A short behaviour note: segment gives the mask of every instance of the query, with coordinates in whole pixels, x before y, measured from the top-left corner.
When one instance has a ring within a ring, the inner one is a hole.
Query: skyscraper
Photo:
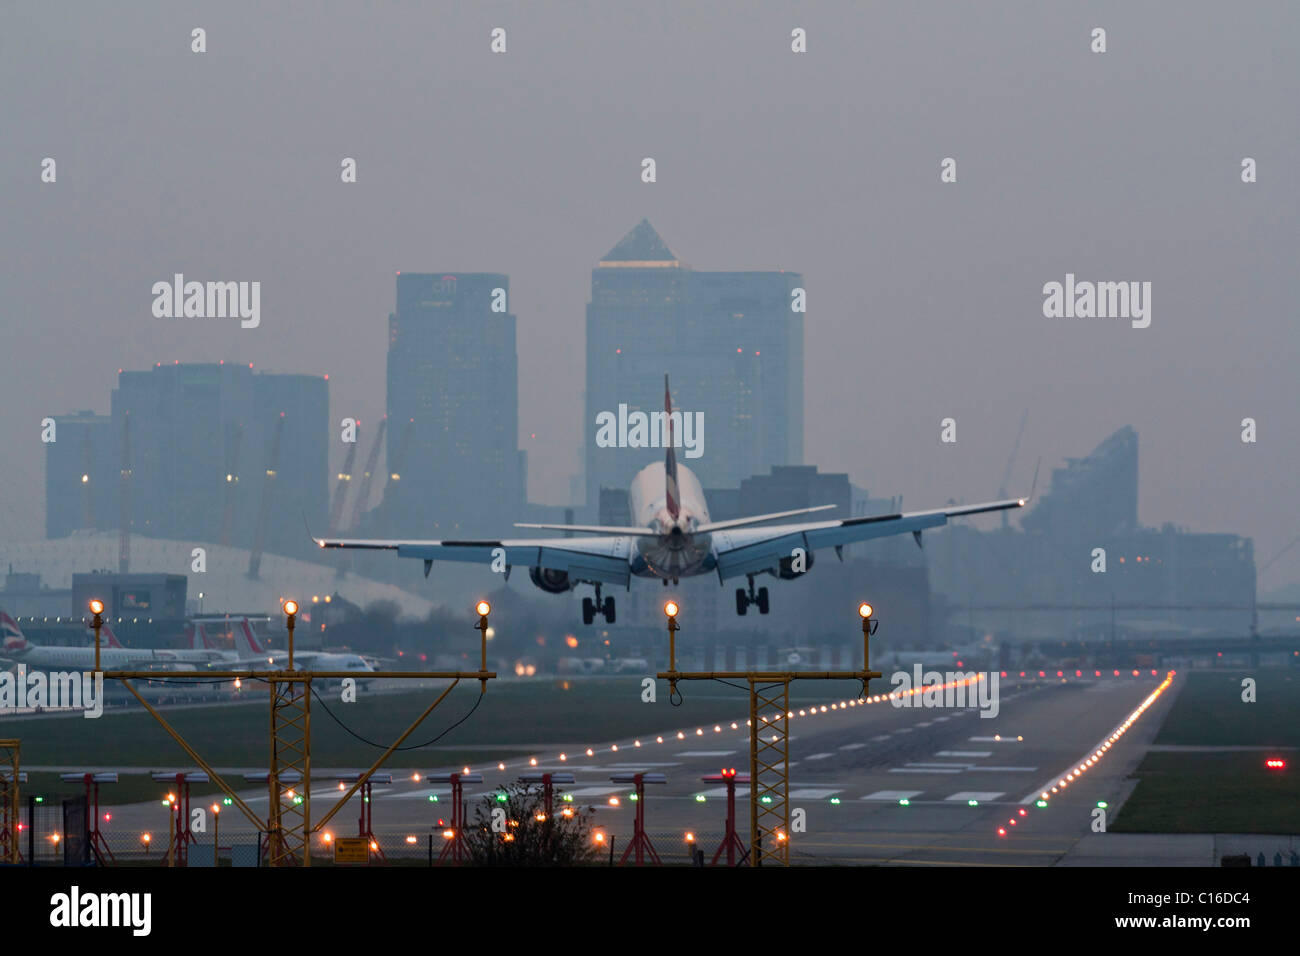
[[[587,509],[596,508],[601,487],[625,488],[635,473],[663,452],[598,446],[596,418],[602,411],[618,415],[621,403],[630,411],[661,411],[664,373],[670,374],[675,410],[703,413],[702,456],[677,456],[697,473],[705,487],[737,487],[742,479],[775,466],[803,463],[803,313],[794,311],[794,291],[803,286],[802,275],[792,272],[709,272],[692,270],[669,248],[646,219],[641,221],[593,268],[591,298],[587,312],[587,382],[584,428]]]
[[[75,530],[114,527],[117,517],[111,512],[117,499],[116,488],[119,470],[114,460],[110,418],[87,411],[55,417],[55,441],[46,444],[46,538],[66,537]]]
[[[396,284],[396,311],[389,316],[387,407],[390,422],[413,421],[401,471],[405,479],[392,488],[392,522],[415,535],[450,537],[470,533],[500,534],[503,523],[518,519],[524,496],[523,456],[519,455],[516,317],[508,310],[509,282],[507,275],[490,273],[398,273]],[[397,443],[388,444],[388,472],[394,471]]]
[[[60,537],[88,523],[102,531],[121,527],[121,479],[126,441],[130,444],[129,513],[133,535],[250,547],[277,430],[281,439],[264,546],[269,551],[290,555],[315,554],[302,525],[302,515],[323,516],[327,508],[328,384],[322,376],[254,373],[248,364],[226,362],[205,364],[160,364],[146,371],[122,371],[112,395],[110,417],[84,412],[58,420],[58,442],[47,451],[47,537]],[[76,489],[89,485],[90,495]]]

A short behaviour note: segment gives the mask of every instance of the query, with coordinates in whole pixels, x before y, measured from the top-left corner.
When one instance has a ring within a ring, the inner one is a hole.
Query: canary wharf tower
[[[704,487],[738,487],[742,479],[775,466],[803,464],[803,313],[793,309],[795,290],[803,287],[802,275],[788,271],[698,271],[683,263],[646,219],[641,221],[595,265],[587,314],[587,379],[583,431],[587,510],[594,513],[601,488],[625,489],[638,470],[663,456],[661,449],[598,447],[596,419],[601,412],[662,411],[664,374],[670,375],[674,409],[703,413],[702,455],[693,458],[679,450],[678,459],[696,473]]]

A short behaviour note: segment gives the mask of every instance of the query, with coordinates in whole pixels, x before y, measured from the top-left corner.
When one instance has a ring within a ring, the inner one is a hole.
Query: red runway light
[[[1266,766],[1270,769],[1285,769],[1286,764],[1284,760],[1275,758],[1270,758],[1266,760]]]

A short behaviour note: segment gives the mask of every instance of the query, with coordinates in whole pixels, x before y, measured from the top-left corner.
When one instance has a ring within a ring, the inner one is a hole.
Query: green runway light
[[[636,793],[632,793],[628,795],[628,799],[632,801],[637,801],[638,797]]]
[[[1098,801],[1096,806],[1100,808],[1108,808],[1108,803],[1105,801]]]
[[[44,797],[40,796],[39,796],[35,798],[35,802],[38,803],[43,803],[44,801]]]
[[[563,800],[567,802],[572,802],[573,798],[572,794],[563,794]]]
[[[697,794],[695,797],[696,802],[704,803],[707,800],[703,794]]]
[[[503,793],[504,794],[498,794],[496,798],[498,802],[507,802],[507,795]]]
[[[966,802],[968,802],[968,806],[975,807],[979,805],[978,801],[975,799],[970,799]]]
[[[428,798],[428,802],[438,802],[438,797],[434,794],[430,794]]]
[[[1045,808],[1047,805],[1047,801],[1040,799],[1036,802],[1036,806],[1040,808]]]
[[[899,805],[904,806],[910,806],[910,800],[907,798],[903,798],[899,800]]]
[[[836,797],[832,797],[829,802],[834,805],[839,805],[841,802],[840,798]]]
[[[232,805],[233,801],[231,797],[227,797],[223,799],[223,805],[228,806]]]
[[[772,798],[769,796],[763,796],[760,801],[768,805],[772,802]]]

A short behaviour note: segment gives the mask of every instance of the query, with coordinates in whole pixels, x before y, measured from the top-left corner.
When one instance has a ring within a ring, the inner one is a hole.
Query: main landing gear
[[[752,604],[758,607],[760,614],[765,615],[769,613],[769,596],[767,587],[760,588],[755,594],[754,581],[754,575],[747,575],[748,583],[748,590],[741,588],[736,590],[736,610],[738,615],[744,616],[748,607]]]
[[[615,601],[612,596],[605,598],[602,603],[601,594],[601,585],[595,584],[595,600],[588,598],[583,598],[582,609],[584,625],[590,626],[593,622],[596,615],[602,615],[606,624],[615,624],[616,616]]]

